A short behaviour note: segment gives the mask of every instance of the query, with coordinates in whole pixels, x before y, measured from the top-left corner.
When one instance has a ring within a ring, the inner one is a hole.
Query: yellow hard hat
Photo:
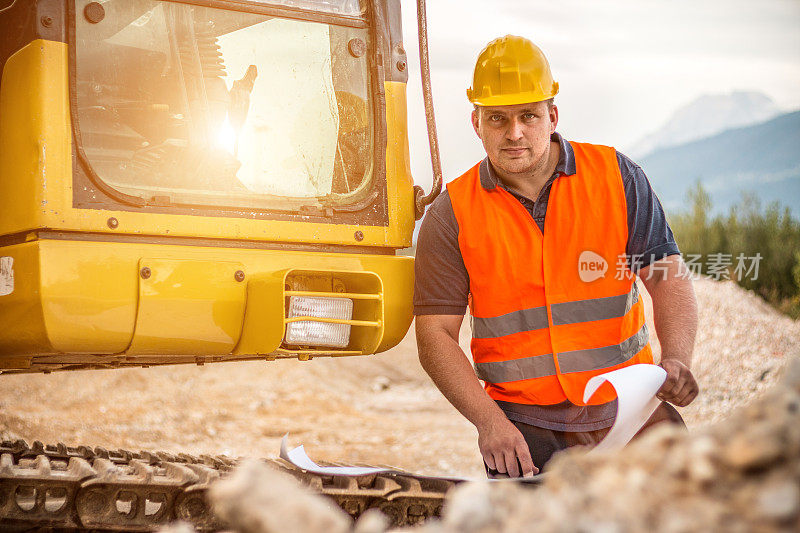
[[[553,79],[547,59],[541,49],[529,40],[522,37],[509,35],[492,40],[480,53],[474,70],[472,87],[467,90],[468,99],[474,104],[481,106],[492,106],[513,105],[548,100],[558,93],[559,85]]]

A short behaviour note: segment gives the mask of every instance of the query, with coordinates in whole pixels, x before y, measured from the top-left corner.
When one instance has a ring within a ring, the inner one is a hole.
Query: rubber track
[[[211,483],[227,475],[237,464],[239,460],[223,456],[136,452],[85,447],[69,447],[63,444],[45,445],[38,441],[29,446],[24,440],[0,442],[0,530],[47,528],[81,531],[151,531],[176,520],[188,521],[199,531],[217,531],[226,527],[212,513],[206,497],[207,490]],[[457,481],[448,479],[423,477],[403,472],[353,477],[325,476],[302,471],[279,459],[263,459],[267,463],[290,474],[315,491],[332,499],[354,519],[369,508],[378,508],[388,516],[393,526],[415,525],[440,514],[445,494]]]

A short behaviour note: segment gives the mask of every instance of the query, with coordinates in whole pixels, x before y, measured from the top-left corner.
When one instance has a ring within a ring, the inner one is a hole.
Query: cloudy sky
[[[570,139],[613,145],[623,151],[663,124],[676,109],[702,95],[744,90],[762,91],[786,111],[800,108],[800,0],[670,0],[538,1],[524,0],[428,0],[429,42],[435,107],[446,182],[453,179],[485,155],[469,124],[470,105],[465,95],[478,53],[487,42],[500,35],[515,34],[530,38],[545,51],[561,91],[556,99],[560,113],[559,131]],[[403,1],[405,45],[409,55],[410,77],[408,94],[412,165],[415,181],[428,189],[431,177],[421,93],[417,45],[416,2]]]

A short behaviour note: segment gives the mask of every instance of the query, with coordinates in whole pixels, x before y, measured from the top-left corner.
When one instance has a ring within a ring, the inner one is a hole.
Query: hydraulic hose
[[[417,221],[423,216],[426,206],[432,203],[442,190],[442,177],[441,164],[433,105],[429,66],[426,12],[426,0],[417,0],[418,39],[419,44],[420,65],[423,97],[433,174],[433,182],[431,191],[426,196],[423,188],[417,185],[414,186],[415,200],[415,214]]]

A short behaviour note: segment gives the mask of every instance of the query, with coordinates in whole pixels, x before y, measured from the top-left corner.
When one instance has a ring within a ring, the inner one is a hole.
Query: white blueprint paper
[[[303,470],[324,475],[345,476],[355,476],[375,474],[408,474],[408,472],[387,468],[361,467],[326,467],[318,465],[305,453],[303,444],[291,450],[288,449],[288,434],[282,438],[280,457]],[[441,479],[457,482],[466,481],[486,481],[486,478],[466,478],[456,475],[432,476],[413,474],[416,478]],[[535,483],[539,481],[535,478],[516,478],[512,479],[489,479],[490,482],[504,481],[527,482]]]
[[[584,392],[585,403],[605,381],[609,381],[616,391],[618,398],[617,416],[611,429],[606,436],[592,451],[604,451],[621,449],[629,442],[654,412],[661,402],[655,395],[666,379],[666,373],[664,369],[654,364],[635,364],[621,369],[595,376],[588,381]]]
[[[319,474],[330,475],[356,476],[390,472],[394,470],[383,468],[361,467],[329,467],[319,466],[309,458],[304,449],[303,444],[291,450],[288,450],[288,433],[282,439],[281,446],[280,457],[285,460],[291,463],[300,469]]]

